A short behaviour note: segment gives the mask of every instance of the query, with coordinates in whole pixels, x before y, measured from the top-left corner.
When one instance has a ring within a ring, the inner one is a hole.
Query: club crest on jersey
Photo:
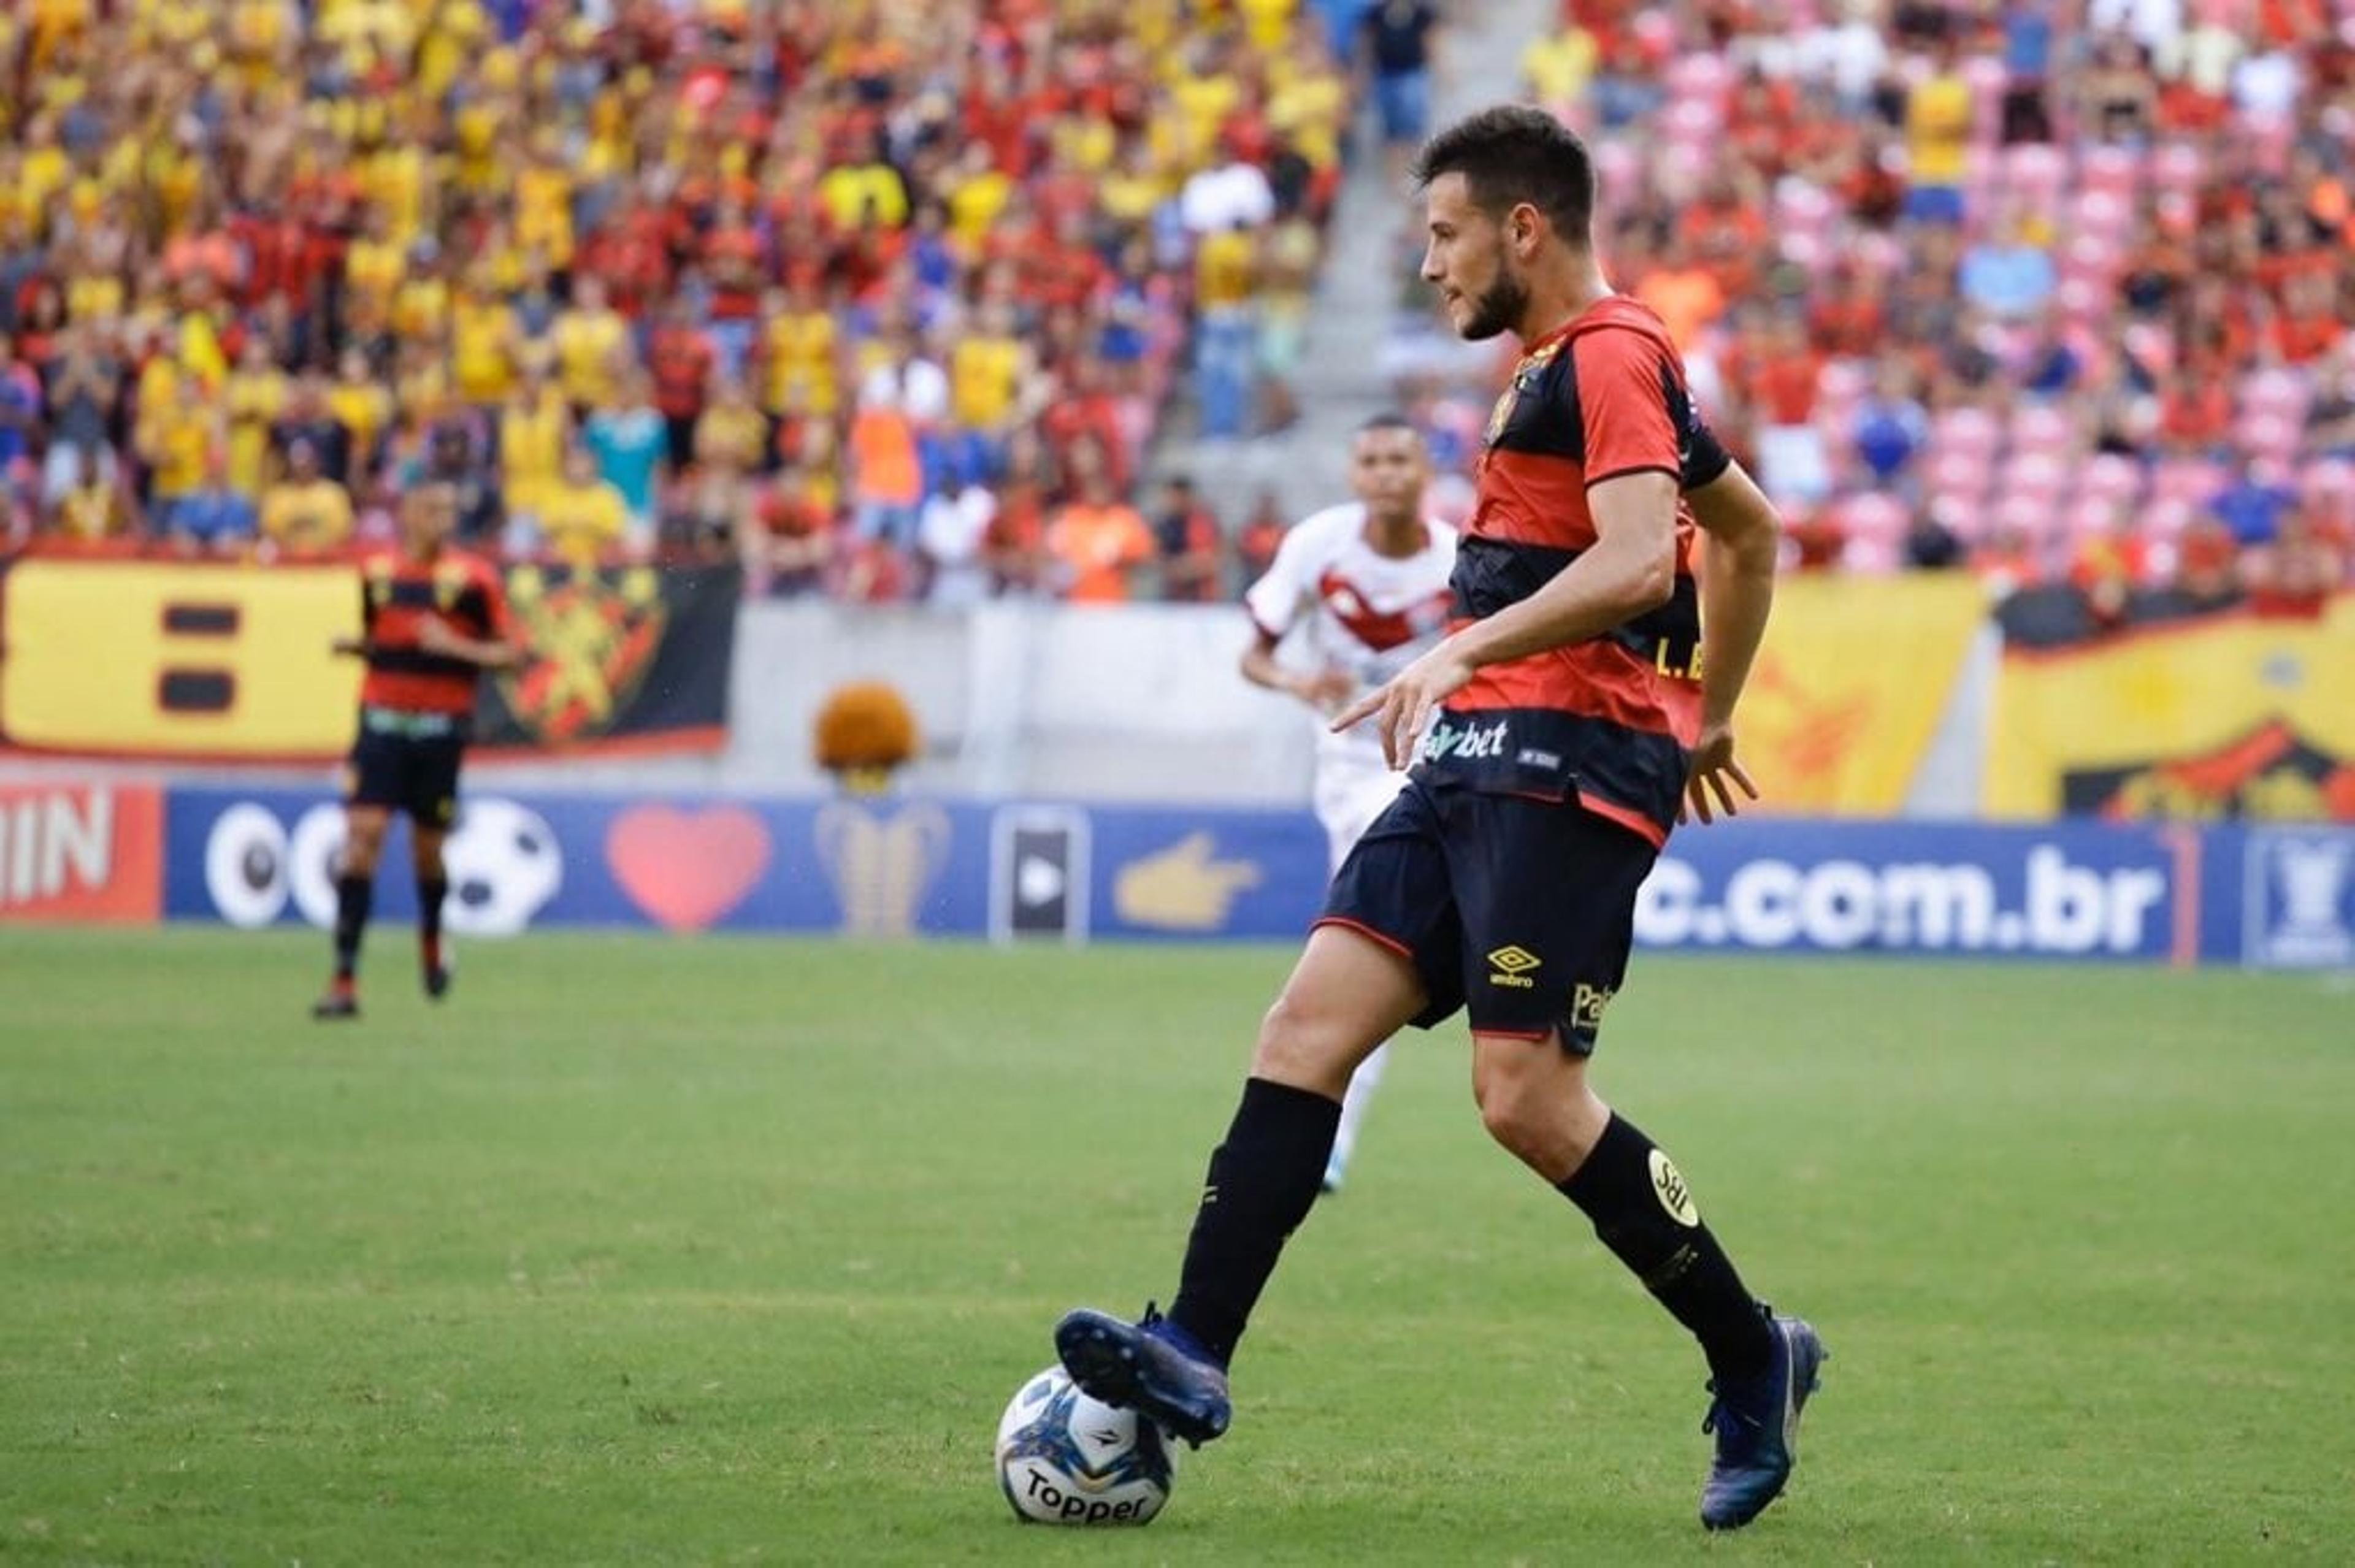
[[[1533,388],[1539,375],[1561,351],[1562,344],[1556,341],[1524,357],[1517,366],[1511,379],[1494,405],[1484,436],[1484,446],[1493,447],[1505,431],[1522,394]]]

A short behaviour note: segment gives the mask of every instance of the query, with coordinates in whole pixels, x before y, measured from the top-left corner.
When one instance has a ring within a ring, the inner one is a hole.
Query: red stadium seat
[[[2130,231],[2133,214],[2132,197],[2117,191],[2094,187],[2081,189],[2073,197],[2065,220],[2073,235],[2090,233],[2115,240],[2122,238]]]
[[[1713,117],[1721,120],[1724,103],[1734,81],[1734,67],[1721,53],[1698,49],[1679,55],[1666,69],[1666,85],[1672,102],[1696,102],[1706,106]]]
[[[2155,187],[2162,192],[2188,195],[2195,191],[2201,182],[2208,160],[2201,149],[2189,143],[2170,142],[2158,146],[2151,155],[2149,171]]]
[[[1977,544],[1986,534],[1988,510],[1983,493],[1967,496],[1958,494],[1939,493],[1934,491],[1926,504],[1927,515],[1966,545]]]
[[[2062,516],[2065,534],[2071,541],[2079,543],[2101,537],[2112,531],[2121,517],[2128,515],[2123,502],[2113,497],[2087,494],[2079,496],[2068,503]]]
[[[2034,203],[2040,211],[2055,208],[2069,181],[2069,160],[2066,153],[2051,144],[2024,143],[2007,148],[2003,155],[2004,185],[2008,194]]]
[[[2244,417],[2264,416],[2303,423],[2311,400],[2312,387],[2308,378],[2297,371],[2285,367],[2265,367],[2254,370],[2243,379],[2239,388],[2239,407]]]
[[[2037,455],[2064,456],[2073,453],[2081,443],[2082,434],[2076,419],[2062,407],[2053,404],[2031,403],[2020,406],[2011,417],[2009,432],[2011,448],[2016,456]]]
[[[2002,441],[2002,430],[1994,415],[1982,409],[1966,405],[1944,411],[1934,418],[1930,441],[1932,453],[1941,455],[1968,454],[1984,467],[1991,465]]]
[[[2302,422],[2270,412],[2252,412],[2243,415],[2234,425],[2234,438],[2253,458],[2286,464],[2296,461],[2303,431]]]
[[[2115,453],[2100,453],[2090,457],[2079,470],[2077,481],[2081,492],[2089,496],[2100,496],[2115,501],[2130,501],[2139,496],[2144,487],[2144,475],[2141,466],[2133,459]]]
[[[1897,573],[1904,565],[1902,542],[1880,539],[1850,539],[1844,543],[1840,563],[1847,571],[1862,575],[1888,575]]]
[[[2053,501],[2031,495],[2015,494],[2001,498],[1992,509],[1992,520],[1999,530],[2014,534],[2040,548],[2049,546],[2059,532],[2059,514]]]
[[[2333,456],[2310,460],[2297,472],[2296,484],[2300,495],[2326,518],[2342,528],[2355,528],[2355,460]]]
[[[1997,492],[2001,501],[2022,497],[2032,498],[2050,507],[2070,493],[2074,464],[2059,453],[2030,452],[2007,461],[1998,477]]]
[[[2171,458],[2162,462],[2153,475],[2153,499],[2185,502],[2194,507],[2203,506],[2222,488],[2229,475],[2220,464],[2200,458]]]
[[[2100,193],[2113,197],[2129,207],[2141,184],[2144,157],[2140,152],[2126,145],[2096,144],[2085,148],[2079,164],[2079,184],[2083,193]]]
[[[2138,508],[2136,515],[2138,532],[2154,542],[2170,544],[2180,537],[2202,508],[2200,504],[2179,497],[2156,497]]]

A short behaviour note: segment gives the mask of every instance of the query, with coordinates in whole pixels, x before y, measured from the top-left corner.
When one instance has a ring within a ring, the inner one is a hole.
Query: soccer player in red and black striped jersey
[[[357,1016],[357,964],[387,827],[396,810],[410,816],[419,909],[421,971],[425,991],[437,999],[448,991],[450,972],[441,941],[442,906],[448,889],[442,851],[455,817],[460,764],[470,732],[480,675],[514,665],[521,656],[496,570],[488,561],[448,547],[457,517],[456,495],[450,485],[427,483],[403,496],[399,549],[370,557],[361,564],[363,635],[338,641],[334,651],[366,660],[357,732],[346,776],[346,835],[337,869],[334,976],[313,1012],[320,1019]]]
[[[1792,1468],[1796,1422],[1825,1352],[1811,1326],[1763,1307],[1745,1287],[1669,1157],[1589,1087],[1588,1062],[1628,958],[1637,891],[1674,825],[1688,812],[1706,822],[1757,793],[1735,756],[1733,711],[1768,617],[1780,528],[1773,508],[1695,414],[1679,356],[1657,315],[1611,290],[1593,248],[1593,166],[1579,138],[1540,110],[1506,106],[1475,114],[1432,139],[1418,161],[1429,236],[1423,269],[1464,338],[1515,335],[1524,351],[1487,428],[1476,509],[1458,545],[1449,635],[1333,721],[1373,724],[1392,766],[1412,765],[1408,783],[1337,871],[1323,914],[1263,1026],[1239,1108],[1210,1164],[1170,1312],[1135,1323],[1083,1308],[1057,1325],[1058,1354],[1090,1395],[1140,1409],[1190,1442],[1218,1436],[1231,1419],[1226,1367],[1287,1236],[1310,1211],[1352,1070],[1397,1028],[1469,1013],[1476,1098],[1490,1135],[1583,1212],[1604,1243],[1698,1339],[1710,1369],[1715,1454],[1700,1508],[1705,1527],[1739,1528],[1782,1492]]]

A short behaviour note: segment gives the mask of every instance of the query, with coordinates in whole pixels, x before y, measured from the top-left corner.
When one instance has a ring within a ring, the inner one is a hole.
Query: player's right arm
[[[424,651],[474,665],[485,671],[509,670],[523,662],[527,651],[517,631],[499,575],[495,568],[478,564],[474,585],[480,607],[476,616],[480,635],[470,635],[438,614],[428,614],[420,621],[419,645]]]
[[[1240,657],[1239,669],[1244,678],[1263,688],[1293,696],[1328,715],[1353,694],[1353,685],[1343,672],[1329,669],[1312,672],[1288,668],[1274,657],[1278,645],[1294,626],[1308,600],[1312,573],[1309,554],[1318,529],[1318,518],[1287,531],[1266,573],[1245,591],[1244,603],[1254,629],[1254,640]]]
[[[362,632],[357,636],[348,635],[337,636],[331,642],[331,654],[336,656],[370,657],[374,645],[370,637],[376,614],[374,600],[368,588],[367,575],[364,569],[360,582],[359,605]]]
[[[1254,641],[1242,654],[1238,667],[1244,677],[1254,685],[1292,696],[1323,712],[1331,713],[1352,694],[1352,684],[1345,673],[1330,668],[1314,672],[1287,668],[1274,656],[1281,639],[1263,627],[1254,626]]]
[[[1395,769],[1408,765],[1419,740],[1444,702],[1485,667],[1591,639],[1666,603],[1675,590],[1677,476],[1673,471],[1646,469],[1610,475],[1587,486],[1587,501],[1596,540],[1531,595],[1453,633],[1380,688],[1359,699],[1331,721],[1337,733],[1373,715],[1387,762]]]
[[[1704,823],[1713,820],[1711,801],[1729,816],[1738,811],[1732,785],[1755,800],[1759,793],[1735,757],[1732,719],[1766,626],[1772,604],[1781,535],[1780,518],[1771,502],[1738,464],[1729,464],[1713,480],[1685,494],[1685,501],[1702,534],[1701,726],[1688,780],[1688,809]]]

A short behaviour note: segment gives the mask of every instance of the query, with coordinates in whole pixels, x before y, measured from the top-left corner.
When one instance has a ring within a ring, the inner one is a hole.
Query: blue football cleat
[[[1074,1309],[1059,1322],[1053,1334],[1060,1360],[1082,1392],[1107,1404],[1135,1410],[1193,1447],[1221,1435],[1228,1428],[1231,1412],[1225,1370],[1192,1337],[1148,1306],[1143,1319],[1134,1324],[1093,1309]]]
[[[1700,1521],[1711,1531],[1738,1529],[1749,1523],[1784,1490],[1796,1462],[1798,1422],[1808,1397],[1817,1390],[1818,1367],[1830,1358],[1815,1330],[1801,1318],[1770,1316],[1776,1350],[1768,1370],[1753,1377],[1709,1386],[1715,1398],[1701,1428],[1716,1436],[1716,1451],[1700,1505]]]

